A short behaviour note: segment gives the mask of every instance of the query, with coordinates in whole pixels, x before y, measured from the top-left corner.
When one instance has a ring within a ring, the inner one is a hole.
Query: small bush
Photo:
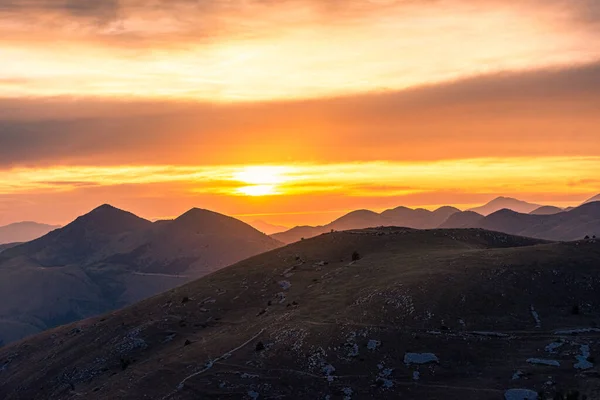
[[[355,250],[352,254],[352,261],[357,261],[361,259],[361,258],[360,254],[356,251]]]
[[[126,358],[120,358],[120,362],[121,368],[123,371],[127,369],[131,364],[131,360]]]

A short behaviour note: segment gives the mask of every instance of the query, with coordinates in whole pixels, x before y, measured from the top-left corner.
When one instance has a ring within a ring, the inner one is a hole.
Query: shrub
[[[356,251],[355,250],[352,254],[352,261],[357,261],[361,259],[361,258],[360,254]]]

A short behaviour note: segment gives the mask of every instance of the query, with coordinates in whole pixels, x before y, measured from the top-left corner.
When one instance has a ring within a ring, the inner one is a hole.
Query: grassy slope
[[[151,399],[244,398],[255,392],[263,398],[342,398],[344,390],[353,389],[353,399],[372,398],[501,399],[506,389],[520,387],[552,392],[576,387],[593,397],[599,395],[597,376],[579,373],[572,367],[580,344],[590,344],[592,355],[598,354],[600,335],[591,333],[572,338],[556,355],[547,354],[543,347],[560,338],[553,332],[560,328],[593,326],[598,320],[600,244],[591,242],[554,244],[478,230],[416,231],[388,228],[329,234],[259,255],[182,287],[110,315],[59,328],[0,350],[0,393],[9,399],[62,398]],[[441,359],[439,365],[408,366],[403,363],[405,352],[433,352]],[[525,362],[530,357],[560,359],[560,368],[534,366]],[[511,381],[516,369],[530,375],[526,381]],[[508,337],[477,336],[473,331],[495,331]],[[330,383],[323,368],[329,364],[336,368]],[[531,310],[533,305],[543,324],[537,329]],[[375,351],[367,348],[370,339],[382,343]],[[354,250],[363,256],[358,262],[349,262]],[[291,288],[282,291],[280,281],[291,282]],[[581,314],[572,314],[573,304],[580,304]],[[421,372],[419,382],[412,380],[415,371]],[[545,387],[549,375],[556,385]],[[258,341],[267,349],[257,352]],[[194,373],[181,387],[177,385]]]

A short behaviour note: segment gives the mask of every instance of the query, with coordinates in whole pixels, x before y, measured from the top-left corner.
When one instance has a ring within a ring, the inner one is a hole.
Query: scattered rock
[[[289,290],[291,287],[292,286],[290,282],[288,281],[279,281],[278,283],[280,287],[284,290]]]
[[[578,361],[574,366],[574,368],[582,370],[586,370],[590,369],[594,367],[593,363],[589,361],[590,355],[591,357],[590,349],[589,345],[583,345],[580,347],[581,355],[577,355],[576,358]]]
[[[415,364],[420,364],[439,363],[439,360],[437,356],[431,353],[407,353],[404,358],[404,362],[406,365]]]
[[[560,341],[561,342],[555,342],[551,343],[545,347],[545,351],[549,353],[555,353],[558,351],[555,351],[564,345],[564,342]]]
[[[526,389],[511,389],[505,392],[505,400],[538,400],[538,393],[534,391]]]
[[[374,351],[375,350],[381,345],[381,342],[376,340],[369,340],[368,344],[367,345],[368,350]]]
[[[527,360],[528,363],[536,365],[542,365],[549,366],[560,367],[560,362],[556,360],[543,359],[535,358],[531,358]]]
[[[586,333],[600,333],[600,329],[598,328],[581,328],[577,329],[572,329],[555,331],[554,334],[557,335],[574,335]]]

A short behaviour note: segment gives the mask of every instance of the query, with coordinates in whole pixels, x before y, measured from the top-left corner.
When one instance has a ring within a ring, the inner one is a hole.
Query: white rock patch
[[[598,328],[578,328],[580,329],[575,329],[563,330],[555,331],[554,335],[573,335],[587,333],[600,333],[600,329]]]
[[[431,353],[407,353],[404,358],[404,362],[406,365],[415,364],[420,364],[439,363],[439,360],[437,356]]]
[[[533,305],[530,306],[531,313],[536,323],[536,328],[541,328],[542,324],[539,314],[536,311]]]
[[[564,342],[555,342],[551,343],[545,347],[545,351],[549,353],[556,353],[556,350],[563,346],[564,344]]]
[[[559,361],[555,360],[543,359],[535,358],[531,358],[527,360],[528,363],[538,365],[542,365],[560,367],[560,365]]]
[[[538,400],[538,394],[532,390],[524,389],[512,389],[505,392],[505,400]]]
[[[369,351],[370,350],[373,351],[377,349],[381,344],[381,342],[376,340],[369,340],[367,347]]]
[[[594,367],[594,364],[588,361],[589,357],[591,356],[590,349],[589,345],[583,345],[580,347],[581,355],[577,355],[576,358],[579,362],[574,365],[574,368],[582,370],[585,370],[590,369]]]

